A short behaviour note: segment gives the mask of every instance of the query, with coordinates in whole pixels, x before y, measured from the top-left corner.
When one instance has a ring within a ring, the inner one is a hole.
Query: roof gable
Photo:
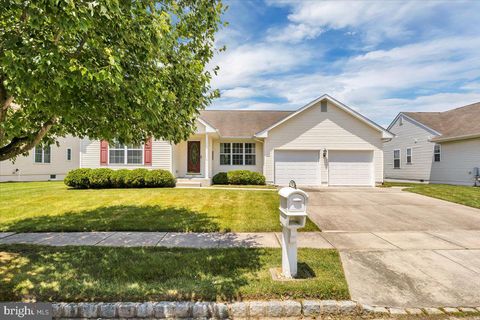
[[[269,127],[257,133],[255,136],[260,137],[267,137],[269,131],[293,117],[297,115],[310,108],[318,103],[323,100],[327,100],[334,105],[339,108],[345,111],[354,117],[382,133],[382,138],[393,138],[394,135],[387,130],[375,123],[359,113],[328,95],[325,94],[309,103],[308,104],[273,124]]]
[[[480,102],[443,112],[405,112],[399,113],[409,118],[437,132],[438,136],[432,139],[432,141],[452,140],[461,139],[478,136],[480,135]]]

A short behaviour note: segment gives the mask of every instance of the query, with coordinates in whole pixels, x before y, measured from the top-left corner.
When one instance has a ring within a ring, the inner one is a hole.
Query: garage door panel
[[[329,151],[329,185],[336,186],[373,186],[373,151],[336,151]]]
[[[297,185],[316,185],[320,184],[320,174],[319,155],[319,151],[303,150],[275,150],[275,183],[281,185],[288,185],[289,181],[294,179]]]

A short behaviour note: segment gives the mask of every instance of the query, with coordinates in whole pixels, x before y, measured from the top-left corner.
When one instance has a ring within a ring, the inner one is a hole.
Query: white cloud
[[[221,67],[219,76],[214,79],[214,86],[222,90],[222,98],[216,101],[214,107],[237,109],[279,109],[292,110],[298,108],[324,93],[329,94],[380,123],[387,123],[401,110],[421,111],[442,110],[480,101],[479,81],[480,69],[480,30],[474,28],[476,19],[467,19],[473,15],[479,18],[480,14],[468,5],[450,6],[452,12],[442,16],[441,24],[435,16],[434,22],[443,25],[453,24],[442,32],[434,33],[424,19],[430,15],[435,15],[435,10],[450,3],[439,1],[418,2],[376,1],[330,2],[283,0],[269,3],[290,8],[289,22],[281,29],[268,28],[265,37],[248,42],[238,42],[213,61]],[[380,49],[365,49],[364,53],[326,60],[322,59],[323,51],[330,49],[328,43],[310,42],[304,39],[314,38],[330,29],[349,28],[344,32],[346,41],[351,37],[366,36],[365,41],[373,43],[391,37],[392,42]],[[412,31],[408,23],[413,23],[420,32],[430,32],[430,36],[406,38]]]
[[[255,96],[256,92],[253,88],[245,87],[235,87],[237,88],[229,89],[225,90],[221,92],[221,96],[225,98],[237,98],[242,99],[250,97]]]
[[[261,76],[288,71],[295,67],[308,63],[310,56],[309,51],[303,51],[301,57],[299,57],[299,48],[294,48],[282,45],[253,44],[251,45],[243,45],[229,50],[219,55],[212,61],[212,65],[218,65],[220,68],[218,77],[214,77],[212,83],[215,88],[228,88],[234,86],[240,86],[243,84],[247,84],[254,78]]]
[[[403,1],[394,0],[386,1],[302,1],[295,0],[276,1],[267,1],[270,5],[287,7],[291,8],[291,13],[287,16],[290,23],[286,26],[275,31],[276,37],[272,38],[280,41],[297,42],[303,39],[310,39],[322,33],[317,31],[351,29],[353,33],[361,36],[365,46],[373,46],[387,39],[405,39],[419,35],[418,22],[427,21],[433,19],[444,21],[444,25],[455,25],[461,29],[471,19],[478,19],[474,11],[480,9],[472,2],[463,3],[459,1],[455,5],[450,1],[419,1],[415,0]],[[429,34],[436,32],[437,27],[430,30],[420,30]],[[298,29],[305,32],[291,32]],[[449,15],[445,16],[446,11]]]
[[[319,27],[305,24],[289,24],[288,26],[280,30],[276,29],[269,29],[268,32],[267,41],[274,42],[286,42],[297,43],[303,40],[308,39],[312,39],[316,37],[322,33],[323,29]]]

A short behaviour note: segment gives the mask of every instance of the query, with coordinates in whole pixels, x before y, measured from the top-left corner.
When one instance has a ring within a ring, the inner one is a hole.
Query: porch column
[[[204,170],[205,174],[205,178],[208,179],[209,177],[209,144],[208,133],[205,133],[205,166]]]

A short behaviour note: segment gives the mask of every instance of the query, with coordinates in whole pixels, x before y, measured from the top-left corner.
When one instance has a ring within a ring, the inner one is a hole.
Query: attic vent
[[[327,112],[327,100],[322,100],[321,103],[321,112]]]
[[[403,117],[400,117],[399,120],[399,125],[402,126],[403,124]]]

